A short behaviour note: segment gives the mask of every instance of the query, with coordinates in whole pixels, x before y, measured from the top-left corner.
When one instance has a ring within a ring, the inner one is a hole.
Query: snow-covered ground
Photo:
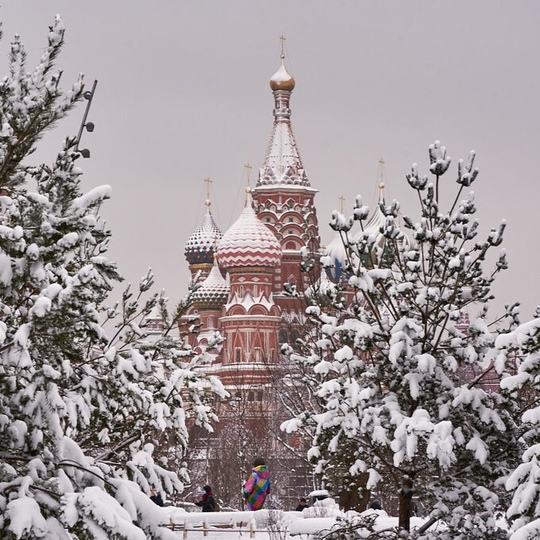
[[[190,540],[201,538],[208,538],[228,540],[251,538],[262,540],[310,540],[313,534],[325,530],[329,530],[335,522],[337,516],[345,516],[335,505],[330,504],[326,506],[315,506],[299,512],[272,510],[262,510],[255,512],[246,511],[242,512],[193,513],[177,508],[170,508],[170,522],[182,527],[178,531],[178,538],[186,538]],[[396,527],[398,522],[397,517],[388,516],[384,510],[367,510],[364,514],[376,514],[375,528],[379,530]],[[423,519],[414,517],[411,521],[412,527],[419,527],[424,523]]]

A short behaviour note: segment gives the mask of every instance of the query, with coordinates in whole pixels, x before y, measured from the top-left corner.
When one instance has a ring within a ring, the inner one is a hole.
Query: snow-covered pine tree
[[[473,219],[476,209],[473,193],[463,194],[477,177],[473,153],[458,165],[456,195],[444,211],[441,193],[449,188],[441,179],[451,163],[445,149],[438,141],[429,148],[432,183],[413,166],[406,179],[419,198],[419,220],[403,217],[404,229],[399,228],[400,212],[398,203],[379,202],[383,218],[376,230],[367,227],[369,210],[358,197],[351,219],[335,211],[331,225],[343,238],[345,258],[337,264],[329,255],[320,259],[324,269],[342,268],[341,278],[329,286],[322,285],[307,312],[311,326],[304,340],[284,347],[284,352],[302,368],[303,382],[318,399],[317,407],[306,411],[282,425],[288,432],[303,428],[313,432],[313,443],[309,454],[317,473],[334,489],[356,489],[363,474],[367,490],[377,490],[380,483],[393,486],[395,496],[399,498],[399,526],[402,534],[410,529],[411,497],[420,499],[429,524],[444,521],[447,529],[433,533],[424,529],[415,532],[415,537],[444,539],[503,538],[506,534],[498,529],[494,516],[505,504],[500,482],[515,463],[516,449],[514,425],[507,401],[500,393],[487,391],[483,383],[496,372],[493,360],[495,333],[487,321],[487,306],[492,298],[490,287],[496,275],[507,266],[504,251],[487,274],[483,268],[487,253],[501,243],[505,224],[491,231],[486,240],[477,240],[478,222]],[[466,316],[472,319],[465,329],[461,324]],[[359,233],[352,230],[355,223],[361,227]]]
[[[540,391],[540,307],[534,319],[519,326],[511,332],[498,336],[496,344],[500,351],[497,361],[502,363],[515,362],[516,372],[508,375],[501,380],[501,387],[511,393],[511,398],[519,404],[519,432],[523,449],[521,462],[507,479],[506,487],[512,494],[512,502],[506,515],[512,523],[512,531],[511,540],[532,540],[540,537],[540,485],[538,481],[540,474],[540,407],[539,403]]]
[[[119,276],[115,265],[104,257],[110,235],[98,216],[101,203],[110,196],[108,185],[82,193],[81,171],[77,166],[76,138],[68,138],[53,165],[30,166],[27,161],[44,131],[72,110],[84,89],[81,77],[68,92],[62,92],[54,63],[65,39],[62,22],[58,16],[49,31],[47,46],[37,67],[28,73],[25,63],[25,52],[18,38],[12,43],[9,75],[0,82],[0,534],[1,538],[114,539],[177,538],[166,526],[165,511],[148,499],[149,491],[170,492],[182,490],[187,472],[176,463],[172,471],[166,459],[153,459],[160,439],[182,451],[187,445],[186,417],[209,429],[214,417],[208,404],[209,394],[225,395],[220,382],[203,376],[198,368],[208,355],[197,355],[171,332],[190,297],[169,317],[163,296],[149,294],[153,281],[151,273],[140,281],[138,294],[127,288],[119,305],[108,309],[105,302]],[[144,321],[158,304],[166,324],[163,337],[155,343],[147,341]],[[115,320],[112,338],[106,335],[102,322]]]

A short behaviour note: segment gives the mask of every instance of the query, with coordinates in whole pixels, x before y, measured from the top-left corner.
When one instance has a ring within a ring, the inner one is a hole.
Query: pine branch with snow
[[[499,351],[498,362],[514,361],[516,368],[515,372],[507,374],[501,381],[501,386],[519,406],[519,416],[522,454],[520,463],[506,481],[506,487],[512,495],[512,502],[507,511],[507,517],[512,523],[512,540],[535,538],[540,534],[540,491],[538,481],[540,473],[540,406],[539,402],[540,382],[540,318],[536,317],[530,321],[520,325],[512,331],[499,336],[496,342]]]

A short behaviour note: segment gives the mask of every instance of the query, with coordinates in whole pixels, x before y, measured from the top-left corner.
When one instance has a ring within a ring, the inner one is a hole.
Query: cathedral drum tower
[[[320,239],[314,199],[317,190],[311,187],[300,157],[290,121],[291,113],[289,106],[291,94],[295,86],[295,80],[287,71],[282,52],[280,68],[270,79],[270,85],[274,98],[274,121],[271,135],[263,165],[260,170],[256,186],[253,191],[254,208],[260,220],[274,233],[280,244],[282,252],[281,263],[274,276],[273,290],[275,303],[281,308],[282,320],[279,342],[293,340],[304,320],[305,303],[301,300],[285,295],[284,290],[292,284],[301,295],[319,276],[301,272],[300,267],[302,258],[300,250],[305,249],[317,255],[320,247]]]
[[[221,331],[225,339],[225,348],[222,358],[222,366],[219,372],[220,379],[227,386],[253,387],[270,383],[272,378],[272,367],[278,363],[279,353],[278,333],[281,319],[280,309],[274,302],[272,291],[274,274],[281,261],[280,245],[274,235],[257,217],[252,206],[251,194],[248,187],[245,206],[239,218],[224,234],[217,248],[217,259],[220,267],[227,270],[230,281],[230,289],[227,302],[223,306],[221,321]]]

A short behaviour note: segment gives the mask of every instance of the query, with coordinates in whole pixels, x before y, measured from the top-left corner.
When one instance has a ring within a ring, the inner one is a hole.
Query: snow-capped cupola
[[[270,82],[270,86],[273,91],[280,90],[292,91],[295,86],[295,80],[287,71],[284,64],[284,57],[282,54],[281,59],[281,64],[277,72],[271,77]]]
[[[287,186],[309,187],[309,182],[301,160],[290,122],[291,111],[289,105],[291,93],[295,86],[295,80],[286,69],[284,61],[284,56],[282,53],[280,67],[270,80],[270,85],[274,98],[274,123],[263,166],[260,170],[256,188],[262,186],[278,186],[283,185]]]
[[[206,212],[201,225],[195,231],[190,237],[186,243],[184,252],[186,259],[190,265],[205,264],[212,264],[213,262],[215,247],[219,242],[223,235],[221,231],[215,223],[210,210],[211,202],[207,199],[205,203],[206,207]]]
[[[214,260],[214,264],[209,274],[198,289],[194,293],[193,298],[195,307],[199,310],[210,309],[218,309],[227,301],[230,287],[226,280],[223,277],[220,271],[216,260]]]
[[[260,220],[256,215],[252,205],[249,187],[245,206],[238,219],[225,233],[218,244],[217,255],[219,265],[224,268],[243,267],[277,267],[280,263],[282,254],[280,244],[273,233]]]

